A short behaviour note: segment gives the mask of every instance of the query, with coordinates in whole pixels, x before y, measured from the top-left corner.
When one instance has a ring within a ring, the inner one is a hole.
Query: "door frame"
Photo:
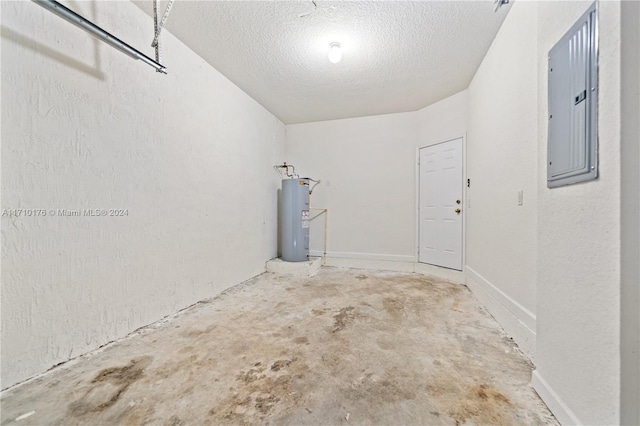
[[[462,271],[460,271],[426,263],[420,262],[419,257],[420,231],[420,168],[419,162],[420,160],[420,149],[437,145],[459,139],[462,139],[462,180],[463,184],[462,207],[464,213],[466,213],[468,202],[467,191],[468,189],[467,184],[467,133],[457,136],[449,137],[443,140],[438,140],[432,143],[421,145],[416,147],[415,160],[415,199],[416,205],[415,214],[415,251],[414,253],[417,264],[423,264],[438,268],[464,273],[466,269],[466,221],[467,215],[463,213],[462,228]]]

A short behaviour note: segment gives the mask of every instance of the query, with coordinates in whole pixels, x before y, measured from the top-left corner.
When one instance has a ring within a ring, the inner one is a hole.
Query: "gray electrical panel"
[[[309,252],[309,179],[302,179],[294,178],[282,180],[281,217],[281,224],[282,260],[290,262],[298,262],[308,260]]]
[[[596,2],[587,11],[549,52],[548,85],[548,102],[549,114],[548,139],[547,184],[549,188],[577,183],[598,178],[597,123],[598,73],[597,65],[598,55],[597,13]]]

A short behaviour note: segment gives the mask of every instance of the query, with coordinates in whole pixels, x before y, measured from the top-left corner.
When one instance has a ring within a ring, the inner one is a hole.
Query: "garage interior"
[[[47,1],[4,1],[0,4],[1,140],[1,424],[640,424],[640,148],[640,2],[623,0],[596,1],[597,78],[592,91],[576,96],[574,105],[595,105],[596,149],[594,179],[559,187],[549,185],[550,83],[552,49],[595,3],[588,1],[192,1],[158,2],[148,1]],[[422,179],[428,153],[453,141],[459,144],[460,197],[450,199],[461,237],[455,265],[426,258],[424,194],[431,194]],[[282,251],[282,167],[295,165],[295,178],[313,178],[308,212],[309,254],[320,270],[306,274],[305,262],[273,266]],[[59,4],[120,39],[104,42],[41,6]],[[163,13],[168,17],[158,37],[158,56],[151,44]]]

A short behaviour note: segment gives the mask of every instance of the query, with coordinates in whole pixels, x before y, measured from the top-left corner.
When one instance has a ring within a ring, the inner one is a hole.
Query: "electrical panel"
[[[598,71],[597,67],[598,55],[597,8],[595,2],[587,11],[549,52],[548,75],[548,97],[549,119],[548,131],[547,186],[551,188],[596,179],[598,175],[597,123]]]

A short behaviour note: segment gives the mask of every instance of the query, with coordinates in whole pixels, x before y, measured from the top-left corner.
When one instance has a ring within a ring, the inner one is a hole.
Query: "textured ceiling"
[[[507,13],[507,6],[494,13],[493,0],[468,1],[316,1],[317,7],[310,1],[196,1],[176,0],[165,27],[223,74],[287,124],[417,110],[467,88]],[[337,64],[330,63],[327,58],[329,44],[335,41],[342,43],[343,59]],[[133,1],[148,14],[152,15],[152,0]],[[171,72],[171,58],[165,55],[164,62]],[[165,0],[160,3],[161,14],[167,5]]]

